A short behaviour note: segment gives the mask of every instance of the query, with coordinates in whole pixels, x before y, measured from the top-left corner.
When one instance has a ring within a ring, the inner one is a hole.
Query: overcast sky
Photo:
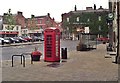
[[[61,15],[62,13],[66,13],[70,11],[73,11],[74,9],[75,4],[77,6],[77,10],[85,10],[87,6],[88,7],[90,7],[91,6],[92,8],[95,3],[98,9],[101,6],[103,6],[103,8],[108,8],[108,0],[2,0],[1,2],[0,0],[1,5],[0,3],[0,15],[4,15],[2,14],[8,12],[9,7],[11,9],[11,13],[14,14],[18,12],[16,11],[20,11],[24,13],[22,14],[27,18],[31,17],[31,13],[32,14],[36,16],[48,15],[46,14],[49,13],[51,14],[49,15],[53,18],[54,17],[56,21],[61,21]]]

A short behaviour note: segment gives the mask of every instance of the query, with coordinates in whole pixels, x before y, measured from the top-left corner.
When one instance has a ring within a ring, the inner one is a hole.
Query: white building
[[[2,24],[2,29],[0,31],[0,35],[3,37],[10,37],[21,36],[22,35],[21,32],[21,26],[19,25],[14,25]]]
[[[4,17],[0,16],[0,30],[2,30],[3,18]]]

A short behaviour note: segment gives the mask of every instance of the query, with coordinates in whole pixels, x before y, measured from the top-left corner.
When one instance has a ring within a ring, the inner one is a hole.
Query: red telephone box
[[[58,28],[54,27],[50,27],[44,30],[44,52],[45,56],[44,57],[44,61],[48,61],[55,62],[60,61],[60,30]]]

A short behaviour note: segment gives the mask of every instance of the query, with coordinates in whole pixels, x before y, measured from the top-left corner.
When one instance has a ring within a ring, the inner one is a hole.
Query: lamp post
[[[108,32],[109,34],[109,39],[110,39],[109,43],[110,49],[112,49],[113,45],[113,24],[114,16],[112,12],[112,10],[108,15],[107,21],[109,30]],[[113,50],[111,50],[111,51],[112,51]]]

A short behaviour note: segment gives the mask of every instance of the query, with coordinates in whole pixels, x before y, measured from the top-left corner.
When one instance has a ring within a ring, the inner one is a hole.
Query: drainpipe
[[[120,5],[120,1],[118,0],[117,1],[117,31],[118,29],[117,36],[118,41],[117,44],[118,42],[117,47],[117,54],[116,59],[118,60],[116,60],[119,65],[120,63],[120,47],[119,49],[120,45],[120,35],[119,37],[120,33],[120,9],[119,11],[120,6],[118,5]]]

